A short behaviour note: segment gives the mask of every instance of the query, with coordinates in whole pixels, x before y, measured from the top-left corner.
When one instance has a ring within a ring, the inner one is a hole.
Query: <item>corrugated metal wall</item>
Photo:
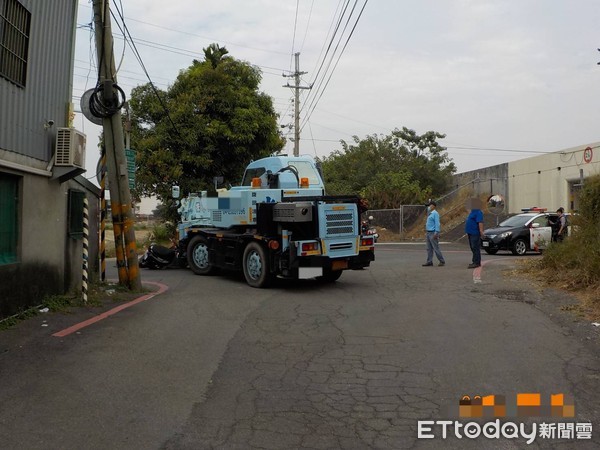
[[[71,100],[71,93],[73,66],[73,51],[77,5],[77,0],[20,0],[21,4],[31,12],[31,24],[26,87],[21,88],[0,76],[0,148],[45,161],[50,161],[56,128],[67,126],[68,105]],[[54,120],[54,126],[47,129],[43,127],[47,120]],[[1,7],[4,0],[0,0]]]

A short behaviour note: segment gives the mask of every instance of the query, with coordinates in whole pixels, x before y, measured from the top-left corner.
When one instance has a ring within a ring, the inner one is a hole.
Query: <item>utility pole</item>
[[[132,290],[141,290],[141,284],[136,247],[133,210],[127,175],[127,166],[124,148],[124,136],[120,108],[113,114],[103,116],[103,133],[106,151],[107,172],[111,197],[111,207],[119,277],[119,283],[127,286]],[[101,94],[104,101],[109,103],[115,98],[116,74],[113,49],[113,40],[110,21],[109,0],[93,0],[95,35],[98,59],[99,75],[99,83],[104,87]]]
[[[295,72],[287,77],[294,77],[296,85],[292,86],[288,83],[282,87],[295,88],[295,98],[294,103],[295,103],[294,126],[295,131],[294,136],[294,156],[299,156],[300,128],[299,123],[300,125],[300,89],[311,89],[313,85],[309,86],[300,86],[300,76],[308,72],[300,72],[299,67],[299,59],[300,53],[298,52],[294,54],[295,58]]]

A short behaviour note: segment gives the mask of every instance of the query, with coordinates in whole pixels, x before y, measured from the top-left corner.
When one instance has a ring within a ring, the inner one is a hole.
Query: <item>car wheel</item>
[[[514,255],[523,256],[527,251],[527,246],[524,240],[522,239],[518,239],[513,243],[512,252]]]
[[[270,272],[269,261],[265,248],[257,242],[250,242],[245,248],[243,256],[243,271],[247,284],[256,288],[263,288],[268,286],[271,282],[273,277]]]
[[[187,261],[189,266],[195,274],[202,275],[209,275],[215,272],[215,267],[210,263],[209,256],[209,250],[208,243],[205,237],[201,236],[196,236],[189,242],[187,249]]]
[[[498,249],[491,249],[488,248],[484,249],[487,254],[491,255],[495,255],[498,251]]]

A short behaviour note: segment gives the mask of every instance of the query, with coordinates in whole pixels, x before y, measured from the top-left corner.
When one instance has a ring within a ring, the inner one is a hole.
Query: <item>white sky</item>
[[[340,148],[339,139],[350,140],[353,135],[386,134],[402,125],[422,133],[432,130],[448,135],[442,143],[461,172],[538,154],[493,150],[498,149],[550,152],[600,140],[600,52],[600,0],[370,0],[331,78],[302,133],[300,153],[322,156]],[[292,53],[300,52],[300,70],[309,72],[302,77],[304,86],[314,81],[336,12],[344,0],[174,0],[124,0],[123,4],[126,23],[152,79],[161,90],[174,81],[179,71],[188,67],[194,58],[203,59],[202,49],[214,42],[226,47],[232,56],[262,67],[263,75],[261,90],[272,96],[282,124],[293,124],[292,90],[282,87],[288,80],[281,73],[293,69]],[[80,95],[95,84],[95,56],[89,52],[95,46],[89,28],[78,28],[73,100],[78,110]],[[118,78],[127,95],[132,87],[148,81],[130,49],[126,46]],[[99,129],[78,114],[74,126],[87,134],[87,176],[94,176],[98,156],[97,145]],[[92,22],[92,2],[79,1],[79,26]],[[113,22],[116,55],[120,58],[125,43]],[[341,49],[365,0],[360,0],[340,44]],[[285,150],[292,154],[293,143],[289,141]],[[170,52],[153,47],[170,46]],[[301,111],[302,122],[308,111]]]

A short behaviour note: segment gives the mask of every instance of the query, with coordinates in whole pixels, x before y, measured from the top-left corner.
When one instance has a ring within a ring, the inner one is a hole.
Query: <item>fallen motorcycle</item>
[[[183,268],[187,267],[187,261],[185,256],[181,255],[177,247],[175,246],[169,248],[152,242],[143,255],[139,257],[138,262],[140,268],[146,268],[154,270],[162,269],[168,267],[174,267]]]
[[[369,216],[368,220],[366,220],[362,221],[361,226],[361,231],[362,235],[371,236],[373,236],[374,240],[374,242],[377,242],[379,235],[376,228],[370,224],[373,220],[373,216]]]

